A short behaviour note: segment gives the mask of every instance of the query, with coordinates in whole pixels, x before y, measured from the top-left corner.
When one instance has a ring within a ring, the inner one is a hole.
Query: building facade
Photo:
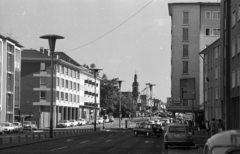
[[[169,3],[168,6],[169,10],[169,14],[171,17],[171,36],[172,34],[171,43],[171,97],[172,101],[171,106],[168,106],[168,110],[174,112],[197,112],[203,102],[203,61],[199,54],[202,50],[215,41],[220,37],[220,3],[203,3],[200,2],[196,3]],[[195,79],[195,90],[194,92],[196,96],[194,100],[181,100],[181,91],[180,80],[183,79],[190,79],[188,78]]]
[[[21,70],[21,56],[22,46],[16,41],[8,37],[3,37],[5,36],[0,35],[0,123],[3,122],[7,121],[8,122],[12,122],[20,120],[17,116],[20,108],[20,86],[21,80],[20,76]]]
[[[222,106],[222,102],[220,96],[220,90],[222,89],[221,84],[221,77],[222,77],[220,65],[220,39],[219,39],[210,45],[200,53],[204,60],[203,68],[204,72],[204,76],[203,80],[204,86],[203,90],[204,96],[204,111],[205,119],[209,119],[209,120],[213,118],[218,119],[222,119],[222,113],[224,113]]]
[[[93,88],[95,84],[93,75],[86,69],[76,62],[71,58],[62,52],[55,52],[54,55],[53,88],[53,126],[55,127],[59,120],[66,120],[83,118],[89,121],[93,116],[94,112],[92,112],[93,105],[94,99],[94,92]],[[21,88],[21,117],[23,117],[23,120],[27,120],[36,121],[40,128],[47,127],[49,126],[50,116],[50,109],[51,93],[50,89],[51,85],[51,63],[50,54],[48,50],[41,48],[40,51],[29,49],[31,50],[23,50],[22,55],[22,70],[21,75],[22,79]],[[99,94],[100,88],[99,79],[98,77],[96,90],[97,96],[97,114],[99,114]]]
[[[239,102],[240,92],[240,54],[240,0],[222,0],[221,3],[221,57],[222,55],[221,62],[223,74],[221,83],[223,87],[222,90],[222,106],[226,114],[223,115],[225,122],[226,129],[240,129],[240,116],[239,112],[240,108]]]

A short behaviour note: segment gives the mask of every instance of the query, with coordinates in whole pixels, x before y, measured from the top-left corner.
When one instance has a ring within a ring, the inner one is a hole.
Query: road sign
[[[180,89],[181,99],[186,100],[195,100],[196,95],[195,86],[195,78],[183,78],[181,79],[180,80]]]

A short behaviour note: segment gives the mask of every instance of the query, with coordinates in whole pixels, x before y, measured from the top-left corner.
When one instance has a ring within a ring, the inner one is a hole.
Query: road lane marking
[[[113,140],[108,140],[104,142],[109,142]]]
[[[114,147],[114,148],[107,150],[110,151],[117,148],[118,147]]]
[[[88,140],[84,141],[79,143],[82,144],[90,141]]]
[[[68,147],[66,146],[58,148],[55,149],[50,150],[53,151],[54,151],[66,148]]]
[[[102,137],[98,137],[100,138],[96,138],[99,139],[104,138]]]
[[[67,139],[67,142],[74,140],[72,139]]]

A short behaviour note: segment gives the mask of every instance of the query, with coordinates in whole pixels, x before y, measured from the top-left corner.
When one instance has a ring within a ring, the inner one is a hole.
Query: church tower
[[[137,81],[137,77],[136,72],[134,76],[134,81],[132,85],[132,95],[134,100],[137,101],[139,93],[139,83]]]

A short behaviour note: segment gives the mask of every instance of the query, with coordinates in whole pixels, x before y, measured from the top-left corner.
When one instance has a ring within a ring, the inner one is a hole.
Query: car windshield
[[[31,124],[31,122],[30,121],[26,121],[22,124]]]
[[[20,124],[18,123],[12,123],[17,126]]]
[[[65,120],[61,120],[61,121],[58,122],[60,123],[67,123],[69,121]]]
[[[153,128],[161,128],[161,126],[159,125],[153,125]]]
[[[169,133],[177,133],[175,132],[180,133],[184,133],[186,129],[186,127],[178,126],[173,126],[169,127]]]
[[[8,126],[7,127],[11,125],[8,123],[3,123],[0,125],[4,126]]]
[[[32,124],[36,124],[36,122],[34,121],[32,121]]]

